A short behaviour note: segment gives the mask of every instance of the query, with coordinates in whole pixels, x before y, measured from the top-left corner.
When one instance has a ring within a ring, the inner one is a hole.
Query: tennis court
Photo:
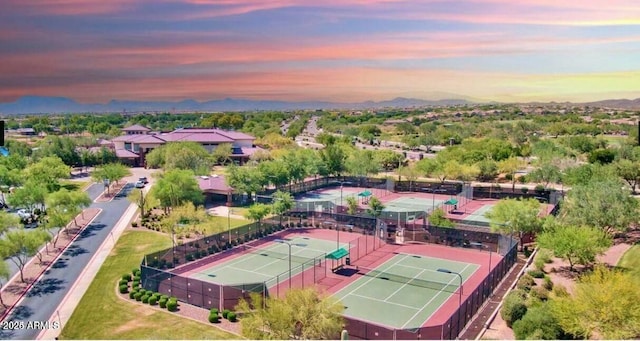
[[[485,216],[486,213],[491,211],[495,205],[485,205],[480,207],[474,211],[463,218],[462,222],[466,224],[476,225],[483,226],[489,226],[490,219]]]
[[[434,199],[429,199],[414,197],[401,197],[385,203],[385,208],[382,212],[429,212],[436,208],[440,207],[446,200]]]
[[[303,271],[301,264],[310,264],[309,268],[314,266],[313,258],[317,258],[316,265],[324,259],[325,255],[336,250],[337,242],[306,237],[296,237],[285,239],[286,243],[276,241],[256,247],[245,245],[237,246],[242,249],[243,254],[227,261],[209,267],[201,268],[196,272],[190,273],[190,277],[223,285],[240,285],[250,283],[261,283],[268,281],[281,274],[288,273],[289,265],[289,243],[291,247],[291,255],[292,277]],[[349,243],[341,243],[340,247],[349,250]]]
[[[334,204],[339,205],[342,197],[343,204],[345,203],[348,197],[358,198],[358,193],[357,189],[351,188],[343,188],[342,193],[340,189],[325,190],[321,192],[318,191],[308,192],[298,198],[296,201],[306,203],[306,202],[327,201],[331,202]]]
[[[452,295],[460,295],[458,289],[461,277],[464,291],[464,282],[473,275],[480,265],[475,264],[417,255],[407,254],[398,254],[373,270],[360,267],[355,275],[361,277],[336,293],[334,297],[340,300],[346,308],[345,315],[357,319],[391,327],[397,329],[407,329],[418,328],[424,325]],[[437,271],[442,270],[449,272]]]

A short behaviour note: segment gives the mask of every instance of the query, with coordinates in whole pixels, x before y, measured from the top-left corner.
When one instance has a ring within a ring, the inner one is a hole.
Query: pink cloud
[[[107,1],[97,0],[31,0],[27,1],[19,0],[6,0],[3,4],[6,8],[10,8],[15,12],[26,12],[32,14],[69,15],[67,16],[78,15],[106,14],[119,12],[133,6],[135,2],[134,0],[111,0]]]

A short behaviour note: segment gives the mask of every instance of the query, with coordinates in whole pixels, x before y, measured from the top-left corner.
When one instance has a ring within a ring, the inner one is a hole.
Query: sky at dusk
[[[640,98],[640,0],[326,0],[322,1],[272,0],[3,0],[0,6],[0,102],[13,101],[24,95],[63,96],[85,103],[103,103],[112,100],[207,100],[233,98],[298,101],[317,100],[344,102],[391,99],[398,96],[426,99],[441,99],[460,95],[476,101],[588,101],[612,98]]]

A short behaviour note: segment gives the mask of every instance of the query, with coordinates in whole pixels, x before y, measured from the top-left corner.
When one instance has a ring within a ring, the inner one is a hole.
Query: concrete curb
[[[85,293],[107,257],[115,245],[117,241],[128,225],[133,216],[137,211],[137,207],[131,203],[120,219],[116,224],[110,233],[111,241],[107,236],[94,255],[89,261],[70,289],[56,309],[54,314],[49,318],[49,322],[57,317],[61,329],[44,329],[37,337],[38,340],[45,339],[49,340],[57,338]]]
[[[102,213],[102,209],[98,209],[97,214],[93,217],[74,235],[66,246],[62,249],[59,252],[50,262],[38,275],[33,282],[30,283],[20,295],[19,299],[4,312],[2,316],[0,316],[0,321],[1,321],[8,317],[16,306],[17,306],[23,301],[26,294],[30,291],[33,286],[39,282],[42,277],[59,259],[64,253],[74,242],[84,229],[88,226]],[[20,274],[19,270],[0,290],[1,290],[10,285]],[[24,268],[29,266],[38,258],[34,256],[25,264]],[[37,252],[41,252],[46,249],[48,244],[46,244]],[[66,229],[73,223],[71,222],[64,228]],[[62,229],[58,232],[62,234]]]

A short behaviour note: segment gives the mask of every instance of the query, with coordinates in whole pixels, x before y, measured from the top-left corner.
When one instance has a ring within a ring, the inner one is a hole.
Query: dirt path
[[[552,263],[546,264],[545,270],[555,285],[561,285],[565,287],[570,294],[574,291],[576,274],[568,271],[569,266],[568,262],[558,258],[554,258]],[[481,336],[482,339],[491,340],[514,340],[515,336],[512,331],[498,313],[489,327]],[[625,243],[621,243],[613,246],[602,255],[597,258],[598,262],[613,266],[615,266],[623,255],[632,246]]]

